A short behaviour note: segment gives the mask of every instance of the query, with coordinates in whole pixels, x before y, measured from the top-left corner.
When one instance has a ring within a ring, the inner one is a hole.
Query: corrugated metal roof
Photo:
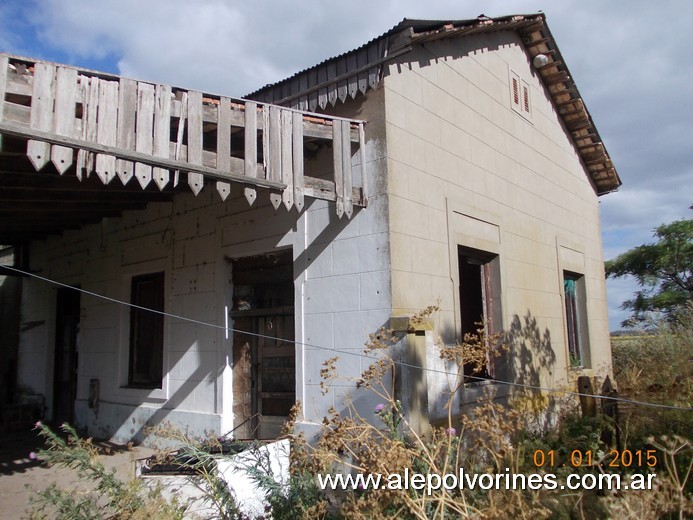
[[[436,20],[404,19],[388,31],[357,48],[326,60],[276,83],[268,85],[246,96],[248,99],[288,106],[299,110],[315,111],[367,92],[377,87],[382,77],[382,65],[409,51],[416,44],[443,38],[455,38],[481,33],[504,31],[514,31],[520,35],[531,58],[545,53],[550,63],[536,69],[555,103],[556,110],[562,119],[599,194],[603,194],[617,189],[621,182],[582,98],[573,80],[547,24],[543,13],[514,15],[492,18],[482,15],[476,18],[463,20]]]

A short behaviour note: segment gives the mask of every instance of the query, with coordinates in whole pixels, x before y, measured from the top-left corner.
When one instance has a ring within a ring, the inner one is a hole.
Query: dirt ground
[[[24,432],[0,432],[0,519],[15,520],[26,517],[30,506],[29,499],[36,492],[27,487],[42,491],[52,483],[57,483],[60,487],[72,489],[77,487],[85,489],[85,485],[79,482],[74,471],[53,467],[48,467],[39,461],[30,459],[30,453],[39,451],[43,446],[42,440],[34,430]],[[107,452],[103,455],[103,463],[108,469],[115,468],[117,475],[123,479],[134,476],[134,461],[139,458],[144,458],[154,454],[153,450],[143,447],[136,447],[129,451],[127,447],[106,443],[96,443]]]

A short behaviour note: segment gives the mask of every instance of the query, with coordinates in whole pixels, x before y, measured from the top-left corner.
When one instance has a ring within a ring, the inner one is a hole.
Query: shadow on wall
[[[504,339],[509,346],[514,360],[514,365],[511,375],[515,383],[523,385],[541,386],[541,374],[552,377],[556,361],[556,356],[551,341],[551,335],[548,327],[541,331],[536,319],[529,310],[522,319],[518,314],[514,315],[509,327],[504,334]]]
[[[526,385],[530,387],[551,387],[556,363],[556,355],[552,344],[550,331],[546,327],[542,332],[535,317],[528,310],[525,316],[514,315],[509,326],[504,333],[504,340],[509,347],[513,362],[510,371],[510,381],[518,385]],[[557,402],[555,394],[547,394],[531,388],[524,388],[522,403],[536,419],[538,428],[548,427],[552,422],[552,416]]]

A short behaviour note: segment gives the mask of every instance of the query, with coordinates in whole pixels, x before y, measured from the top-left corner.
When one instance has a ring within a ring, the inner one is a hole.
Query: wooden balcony
[[[212,183],[223,200],[229,196],[232,183],[241,183],[248,204],[253,204],[259,193],[267,192],[275,209],[281,205],[301,211],[306,197],[335,201],[337,216],[351,218],[355,206],[366,206],[364,122],[304,112],[277,106],[130,79],[56,64],[0,54],[0,136],[4,141],[0,156],[0,194],[4,185],[19,174],[31,173],[18,166],[18,143],[26,143],[26,155],[36,171],[50,171],[62,177],[74,175],[84,186],[92,176],[117,192],[136,183],[143,191],[152,192],[152,183],[159,191],[168,193],[186,183],[196,196],[206,184]]]

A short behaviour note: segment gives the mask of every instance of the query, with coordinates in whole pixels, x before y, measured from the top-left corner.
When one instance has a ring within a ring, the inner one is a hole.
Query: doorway
[[[65,422],[72,424],[74,419],[74,405],[76,397],[78,368],[78,360],[77,341],[79,332],[80,314],[80,291],[70,288],[60,288],[57,293],[56,304],[56,325],[54,365],[53,418],[54,424],[61,424]]]
[[[233,381],[235,434],[237,438],[249,438],[268,439],[278,437],[295,401],[294,287],[292,251],[288,250],[270,254],[232,260],[233,307],[230,313],[233,330]]]

